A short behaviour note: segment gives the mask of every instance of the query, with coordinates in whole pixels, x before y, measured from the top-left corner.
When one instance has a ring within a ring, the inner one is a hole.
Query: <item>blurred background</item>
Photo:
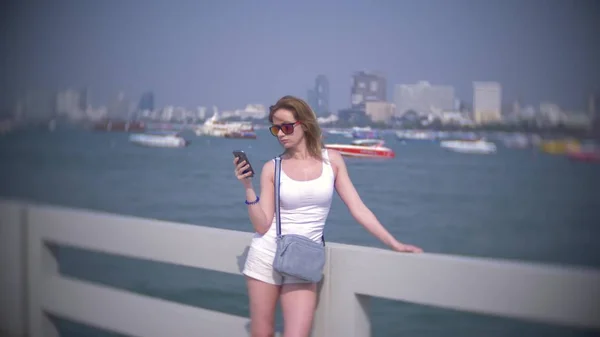
[[[244,191],[232,173],[232,150],[244,149],[256,170],[282,150],[268,130],[268,107],[284,95],[294,95],[309,102],[322,126],[326,146],[344,153],[350,174],[363,200],[398,239],[434,253],[600,268],[597,239],[600,235],[600,48],[600,1],[539,0],[303,1],[3,1],[1,5],[0,132],[0,197],[248,232],[252,231],[243,202]],[[64,247],[60,252],[61,271],[67,275],[196,306],[244,316],[248,315],[247,294],[242,276],[162,264]],[[373,336],[588,336],[593,332],[452,311],[373,298],[371,313]],[[384,247],[354,220],[336,194],[325,231],[328,241],[376,247]],[[58,327],[65,336],[113,336],[117,335],[57,317]]]

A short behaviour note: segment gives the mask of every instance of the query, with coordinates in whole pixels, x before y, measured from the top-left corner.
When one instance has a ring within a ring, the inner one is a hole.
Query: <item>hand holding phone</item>
[[[242,180],[253,177],[255,172],[254,171],[252,165],[251,165],[245,152],[241,150],[233,150],[234,160],[234,164],[236,168],[235,171],[236,177],[240,180]]]

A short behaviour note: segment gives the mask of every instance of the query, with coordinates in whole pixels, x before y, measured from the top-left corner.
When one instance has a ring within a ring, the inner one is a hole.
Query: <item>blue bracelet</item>
[[[252,202],[247,202],[249,201],[245,200],[245,204],[250,205],[252,205],[258,203],[260,199],[258,195],[256,199],[256,200]]]

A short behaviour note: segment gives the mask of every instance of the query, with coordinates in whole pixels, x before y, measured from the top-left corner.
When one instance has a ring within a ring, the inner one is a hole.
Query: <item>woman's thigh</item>
[[[289,283],[282,285],[281,291],[281,305],[283,313],[284,323],[284,337],[308,337],[310,333],[317,301],[317,285],[314,283]]]
[[[277,300],[280,293],[280,286],[255,279],[251,277],[247,277],[247,284],[248,288],[251,326],[251,335],[259,337],[268,336],[273,336],[274,334],[275,313]]]

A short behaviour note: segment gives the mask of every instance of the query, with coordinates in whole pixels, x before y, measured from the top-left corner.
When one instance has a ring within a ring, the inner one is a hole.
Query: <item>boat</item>
[[[575,161],[590,162],[596,162],[600,163],[600,151],[571,151],[573,152],[568,152],[566,156],[570,159]]]
[[[546,153],[556,155],[564,155],[570,152],[578,151],[581,145],[579,141],[575,139],[557,139],[555,140],[546,140],[541,142],[540,145],[541,150]]]
[[[349,144],[325,144],[326,148],[338,151],[341,155],[349,157],[372,158],[390,159],[395,157],[394,151],[384,146],[384,141],[376,139],[358,139]]]
[[[511,134],[500,137],[505,147],[515,149],[522,149],[527,148],[532,144],[527,136],[528,135],[526,135],[518,133],[516,134]]]
[[[589,162],[600,163],[600,147],[596,144],[591,143],[589,144],[583,144],[579,147],[574,147],[567,150],[566,155],[569,159],[574,161]]]
[[[443,140],[456,140],[469,141],[473,141],[477,140],[481,138],[476,132],[461,131],[458,131],[454,132],[449,132]]]
[[[256,139],[257,137],[256,133],[253,131],[230,131],[232,132],[225,133],[224,137],[227,138],[246,139]]]
[[[341,129],[324,129],[325,133],[329,134],[330,135],[336,135],[342,136],[348,138],[353,138],[353,136],[352,132],[347,130]]]
[[[436,140],[436,135],[432,132],[425,131],[405,130],[395,132],[396,138],[400,141],[432,141]]]
[[[115,132],[142,132],[146,130],[146,126],[144,122],[138,121],[120,120],[104,119],[97,122],[92,125],[92,129],[96,131]]]
[[[352,137],[355,139],[379,139],[380,135],[378,131],[374,130],[370,127],[353,127],[351,133]]]
[[[497,149],[494,143],[480,139],[472,141],[458,140],[451,140],[443,141],[439,144],[442,147],[455,152],[477,154],[487,154],[496,152]]]
[[[195,129],[195,133],[199,136],[203,136],[226,137],[226,135],[231,134],[237,132],[241,133],[246,132],[254,132],[254,128],[252,122],[232,122],[220,120],[219,114],[217,111],[210,119],[206,120],[204,124]]]
[[[176,133],[165,134],[155,133],[144,133],[142,134],[134,134],[130,135],[129,139],[132,143],[143,146],[154,147],[179,148],[187,146],[191,143],[182,137],[181,137]]]

